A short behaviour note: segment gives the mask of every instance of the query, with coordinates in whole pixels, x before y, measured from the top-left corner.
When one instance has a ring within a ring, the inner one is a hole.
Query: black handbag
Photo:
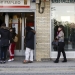
[[[58,46],[58,41],[56,40],[55,39],[52,43],[53,46]]]

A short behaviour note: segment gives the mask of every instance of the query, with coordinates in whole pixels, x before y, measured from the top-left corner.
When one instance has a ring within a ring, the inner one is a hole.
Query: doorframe
[[[51,22],[51,17],[50,20],[50,58],[56,58],[57,56],[57,51],[52,51],[52,30],[51,32],[52,27]],[[65,51],[66,53],[66,57],[69,58],[75,58],[75,51]],[[50,0],[50,2],[50,18],[51,16],[51,6],[52,4]],[[63,58],[62,52],[60,58]],[[71,4],[72,6],[72,3]],[[73,3],[73,5],[74,5],[74,4]]]
[[[36,32],[36,10],[34,9],[30,9],[26,10],[28,9],[23,9],[23,12],[21,8],[21,13],[30,12],[34,12],[34,29]],[[18,56],[25,56],[25,53],[24,55],[25,51],[23,50],[15,50],[15,55]],[[34,48],[35,46],[34,51],[34,60],[36,60],[36,34],[35,36],[35,40],[34,38],[35,41]],[[20,12],[20,8],[19,11],[17,11],[17,8],[16,11],[14,11],[13,10],[15,9],[12,9],[12,11],[14,12],[11,13],[17,12]],[[7,9],[10,13],[11,11],[10,9]],[[7,13],[8,17],[9,17],[7,10],[5,13]],[[1,12],[2,12],[2,11],[1,10]],[[4,11],[3,10],[3,12],[4,12]],[[7,17],[7,16],[6,15],[6,17]],[[6,20],[5,19],[5,21],[6,21]]]

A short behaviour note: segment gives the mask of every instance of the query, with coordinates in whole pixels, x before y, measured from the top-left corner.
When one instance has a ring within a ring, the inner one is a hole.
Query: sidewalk
[[[12,62],[8,62],[5,64],[0,64],[0,75],[75,75],[75,60],[74,59],[72,60],[68,60],[68,62],[66,63],[62,63],[61,61],[58,63],[53,63],[53,61],[52,60],[48,62],[36,62],[27,64],[23,64],[22,61],[24,59],[17,58],[19,59],[14,59],[16,60]]]

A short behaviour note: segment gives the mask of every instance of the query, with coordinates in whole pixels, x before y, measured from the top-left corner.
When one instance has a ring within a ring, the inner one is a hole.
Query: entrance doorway
[[[35,28],[35,20],[34,22],[35,18],[35,13],[33,12],[22,12],[24,13],[18,12],[12,12],[8,13],[2,13],[3,17],[2,21],[3,19],[7,25],[7,27],[12,27],[16,29],[16,33],[18,36],[18,42],[16,44],[15,52],[15,56],[24,56],[25,50],[25,34],[26,36],[25,32],[26,34],[25,27],[28,26],[29,26],[33,28],[34,30]],[[34,38],[34,40],[35,40],[35,39]]]

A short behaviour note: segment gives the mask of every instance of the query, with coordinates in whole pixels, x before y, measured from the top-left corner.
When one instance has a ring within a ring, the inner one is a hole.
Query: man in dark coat
[[[24,63],[32,63],[33,61],[33,56],[34,44],[34,38],[35,32],[32,28],[27,26],[26,29],[26,39],[25,37],[26,41],[26,45],[25,58]],[[30,58],[29,59],[29,57],[30,57]]]
[[[5,23],[4,22],[1,26],[0,30],[1,42],[1,59],[0,63],[5,63],[6,62],[5,59],[6,61],[6,56],[7,50],[9,46],[10,34],[9,29],[7,28]]]

